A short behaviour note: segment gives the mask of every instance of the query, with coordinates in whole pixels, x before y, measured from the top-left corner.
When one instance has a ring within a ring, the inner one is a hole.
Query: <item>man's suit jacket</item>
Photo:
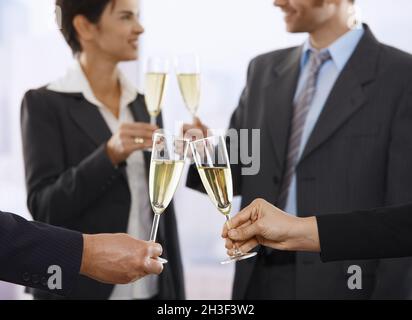
[[[0,212],[0,280],[22,285],[28,286],[61,295],[69,295],[78,280],[83,251],[83,239],[80,233],[42,224],[37,222],[29,222],[22,218],[12,214]],[[62,271],[62,289],[51,290],[48,285],[48,280],[55,272],[48,273],[51,266],[59,266]]]
[[[352,259],[369,259],[403,257],[412,257],[412,204],[405,204],[391,207],[360,211],[349,213],[326,215],[321,215],[317,217],[317,222],[321,248],[321,257],[323,262]],[[345,241],[341,241],[344,237]]]
[[[55,92],[43,88],[30,91],[25,95],[22,105],[22,134],[28,196],[28,207],[35,220],[90,234],[103,233],[127,233],[131,197],[125,169],[125,164],[117,167],[113,166],[106,153],[105,146],[112,134],[96,106],[88,102],[81,94]],[[177,226],[173,206],[171,204],[160,223],[158,240],[164,247],[164,256],[170,261],[159,279],[159,298],[168,299],[184,299],[183,271],[177,233]],[[108,299],[114,287],[82,277],[73,292],[72,298],[97,299]],[[145,108],[143,96],[139,95],[135,101],[129,105],[136,121],[149,122],[149,116]],[[149,172],[150,154],[145,152],[146,171]],[[148,176],[146,180],[140,183],[148,183]],[[163,125],[159,119],[159,126]]]
[[[355,51],[337,80],[307,144],[296,170],[297,180],[297,201],[298,215],[303,216],[366,209],[412,201],[412,107],[412,59],[410,55],[379,43],[366,25],[365,33]],[[242,196],[242,208],[257,198],[263,198],[276,205],[278,201],[285,165],[294,97],[300,71],[301,46],[268,53],[254,59],[249,67],[247,84],[231,120],[230,127],[236,129],[260,129],[261,155],[259,174],[252,176],[241,176],[242,164],[232,166],[235,193]],[[253,298],[262,299],[290,298],[307,299],[365,299],[374,297],[407,298],[411,286],[407,283],[411,260],[357,262],[364,270],[364,290],[349,290],[347,286],[348,266],[355,262],[342,262],[323,264],[317,254],[275,252],[267,255],[262,249],[260,257],[237,263],[233,293],[235,299]],[[201,181],[192,168],[187,185],[197,189]]]

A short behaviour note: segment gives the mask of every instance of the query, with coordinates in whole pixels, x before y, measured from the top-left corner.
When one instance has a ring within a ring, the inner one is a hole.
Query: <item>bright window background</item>
[[[301,43],[305,36],[286,34],[280,10],[273,8],[271,0],[143,0],[142,19],[146,32],[142,39],[141,62],[151,55],[174,55],[187,52],[197,52],[202,58],[202,100],[199,114],[205,123],[214,128],[225,128],[234,109],[245,81],[247,65],[251,58],[263,52]],[[63,74],[72,61],[70,52],[54,24],[54,0],[0,0],[0,210],[16,212],[28,217],[26,206],[19,123],[20,102],[25,90],[42,86]],[[207,197],[189,190],[182,184],[177,193],[175,199],[186,280],[188,299],[230,299],[233,274],[233,266],[221,266],[217,263],[225,256],[220,230],[224,219],[211,204]],[[412,53],[412,42],[410,42],[412,1],[408,0],[397,0],[389,6],[386,0],[358,0],[362,15],[380,40]],[[182,102],[175,79],[172,77],[166,98],[164,113],[166,127],[172,131],[181,121],[190,121],[190,117]],[[0,283],[0,299],[17,299],[26,298],[21,287]],[[129,63],[122,67],[130,78],[141,88],[142,79],[141,64]],[[237,198],[234,213],[239,206]]]

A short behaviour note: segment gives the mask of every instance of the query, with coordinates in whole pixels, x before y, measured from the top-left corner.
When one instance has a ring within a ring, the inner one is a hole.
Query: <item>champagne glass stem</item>
[[[151,116],[150,119],[150,124],[154,126],[158,125],[157,124],[157,117],[155,116]]]
[[[156,242],[157,233],[160,220],[160,214],[156,214],[155,213],[150,237],[150,241],[152,242]]]
[[[193,124],[197,118],[198,110],[198,105],[195,109],[195,111],[191,111],[192,118],[193,120]]]
[[[235,242],[234,241],[234,246],[235,248],[233,253],[235,254],[232,256],[237,256],[242,255],[242,251],[239,248],[238,244]],[[229,231],[230,230],[232,229],[230,222],[231,217],[230,214],[226,214],[228,215],[225,215],[226,219],[226,225]]]

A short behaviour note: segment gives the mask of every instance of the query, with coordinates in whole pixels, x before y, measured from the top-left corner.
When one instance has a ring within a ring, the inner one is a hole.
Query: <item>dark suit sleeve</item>
[[[404,90],[404,94],[399,100],[398,105],[398,109],[393,119],[390,145],[388,155],[388,162],[386,176],[386,193],[385,205],[388,206],[410,202],[412,195],[412,172],[411,168],[412,158],[412,90]],[[412,265],[412,259],[383,260],[379,262],[377,273],[377,281],[373,297],[378,299],[389,296],[398,297],[405,297],[407,294],[399,294],[400,291],[407,291],[411,290],[404,285],[406,275],[410,272]]]
[[[61,120],[57,117],[54,105],[48,105],[46,100],[39,91],[34,90],[28,92],[25,96],[22,104],[21,121],[23,147],[27,189],[28,193],[28,207],[35,220],[60,226],[67,225],[67,221],[71,221],[84,213],[88,206],[102,196],[121,173],[119,169],[113,166],[105,151],[105,145],[100,146],[91,154],[84,159],[76,167],[69,167],[66,163],[64,140],[60,132]]]
[[[322,261],[327,262],[341,260],[376,259],[383,258],[412,257],[412,204],[405,205],[343,214],[337,214],[321,215],[317,217],[318,229],[321,248],[321,255]]]
[[[77,281],[80,269],[83,251],[83,236],[79,233],[35,222],[29,222],[18,216],[11,214],[0,212],[0,279],[4,281],[49,291],[53,293],[65,296],[69,295],[72,289]],[[48,286],[48,280],[55,272],[48,273],[49,266],[60,266],[62,273],[62,289],[50,290]]]

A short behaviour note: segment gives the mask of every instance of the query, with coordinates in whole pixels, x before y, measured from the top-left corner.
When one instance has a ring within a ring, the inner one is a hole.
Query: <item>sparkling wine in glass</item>
[[[147,109],[150,115],[151,123],[152,125],[156,125],[156,120],[162,109],[168,79],[169,67],[169,63],[168,59],[164,58],[156,57],[152,57],[148,59],[146,67],[145,84],[145,101]]]
[[[187,108],[193,117],[195,117],[197,113],[199,107],[200,99],[200,61],[198,56],[194,54],[187,55],[181,55],[176,58],[176,70],[180,91],[182,95],[184,101]]]

